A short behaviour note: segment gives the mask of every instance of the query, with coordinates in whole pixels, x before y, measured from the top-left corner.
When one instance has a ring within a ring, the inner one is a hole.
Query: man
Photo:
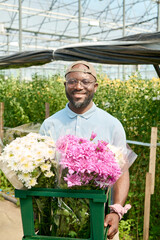
[[[68,134],[76,135],[80,137],[84,137],[89,139],[93,130],[97,135],[95,140],[104,140],[109,143],[123,150],[124,157],[126,154],[127,158],[132,151],[127,149],[126,144],[126,138],[124,130],[120,122],[115,118],[106,112],[99,108],[95,106],[92,99],[97,89],[98,85],[96,77],[96,72],[92,65],[87,62],[83,61],[78,61],[70,65],[65,74],[66,82],[64,83],[66,95],[69,101],[65,108],[45,120],[41,127],[40,132],[42,134],[51,136],[55,141],[61,136]],[[117,235],[118,229],[119,221],[123,214],[126,210],[123,206],[126,200],[128,194],[129,188],[129,173],[127,168],[126,170],[113,187],[113,205],[114,203],[111,213],[105,216],[104,225],[106,228],[109,224],[108,239],[112,239],[113,237]],[[128,164],[132,163],[135,159],[136,155],[132,154]]]

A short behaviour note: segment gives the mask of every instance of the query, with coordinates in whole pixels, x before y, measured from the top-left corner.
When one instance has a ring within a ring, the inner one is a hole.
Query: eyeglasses
[[[70,80],[66,81],[67,85],[71,86],[69,87],[73,87],[76,86],[79,82],[82,87],[87,87],[91,84],[95,82],[96,81],[90,81],[87,79],[82,79],[81,81],[76,79],[68,79]]]

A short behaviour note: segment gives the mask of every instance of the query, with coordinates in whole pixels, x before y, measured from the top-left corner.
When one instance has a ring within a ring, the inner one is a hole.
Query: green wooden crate
[[[107,230],[104,231],[104,221],[105,203],[107,203],[107,196],[104,190],[82,190],[60,189],[38,188],[34,188],[27,190],[19,190],[15,189],[15,197],[20,198],[21,213],[22,219],[23,229],[24,235],[23,240],[34,240],[32,239],[39,240],[56,240],[60,239],[69,240],[102,240],[106,239]],[[34,227],[34,223],[33,202],[33,196],[54,197],[78,198],[82,199],[84,198],[89,199],[90,213],[90,238],[85,239],[83,238],[55,237],[57,236],[46,236],[36,235]]]

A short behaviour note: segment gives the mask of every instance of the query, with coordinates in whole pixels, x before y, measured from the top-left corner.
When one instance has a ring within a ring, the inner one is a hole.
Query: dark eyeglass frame
[[[97,82],[95,81],[90,81],[87,79],[77,80],[79,79],[68,79],[70,80],[66,80],[67,85],[73,87],[77,85],[79,82],[81,86],[84,87],[89,87],[91,84]]]

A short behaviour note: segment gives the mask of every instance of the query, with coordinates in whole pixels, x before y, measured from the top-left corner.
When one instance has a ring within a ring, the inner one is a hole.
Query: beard
[[[87,107],[93,98],[94,97],[94,93],[93,92],[87,95],[86,96],[84,100],[82,101],[74,101],[73,97],[65,90],[67,98],[69,101],[74,107],[74,108],[79,109],[79,108],[83,108]]]

